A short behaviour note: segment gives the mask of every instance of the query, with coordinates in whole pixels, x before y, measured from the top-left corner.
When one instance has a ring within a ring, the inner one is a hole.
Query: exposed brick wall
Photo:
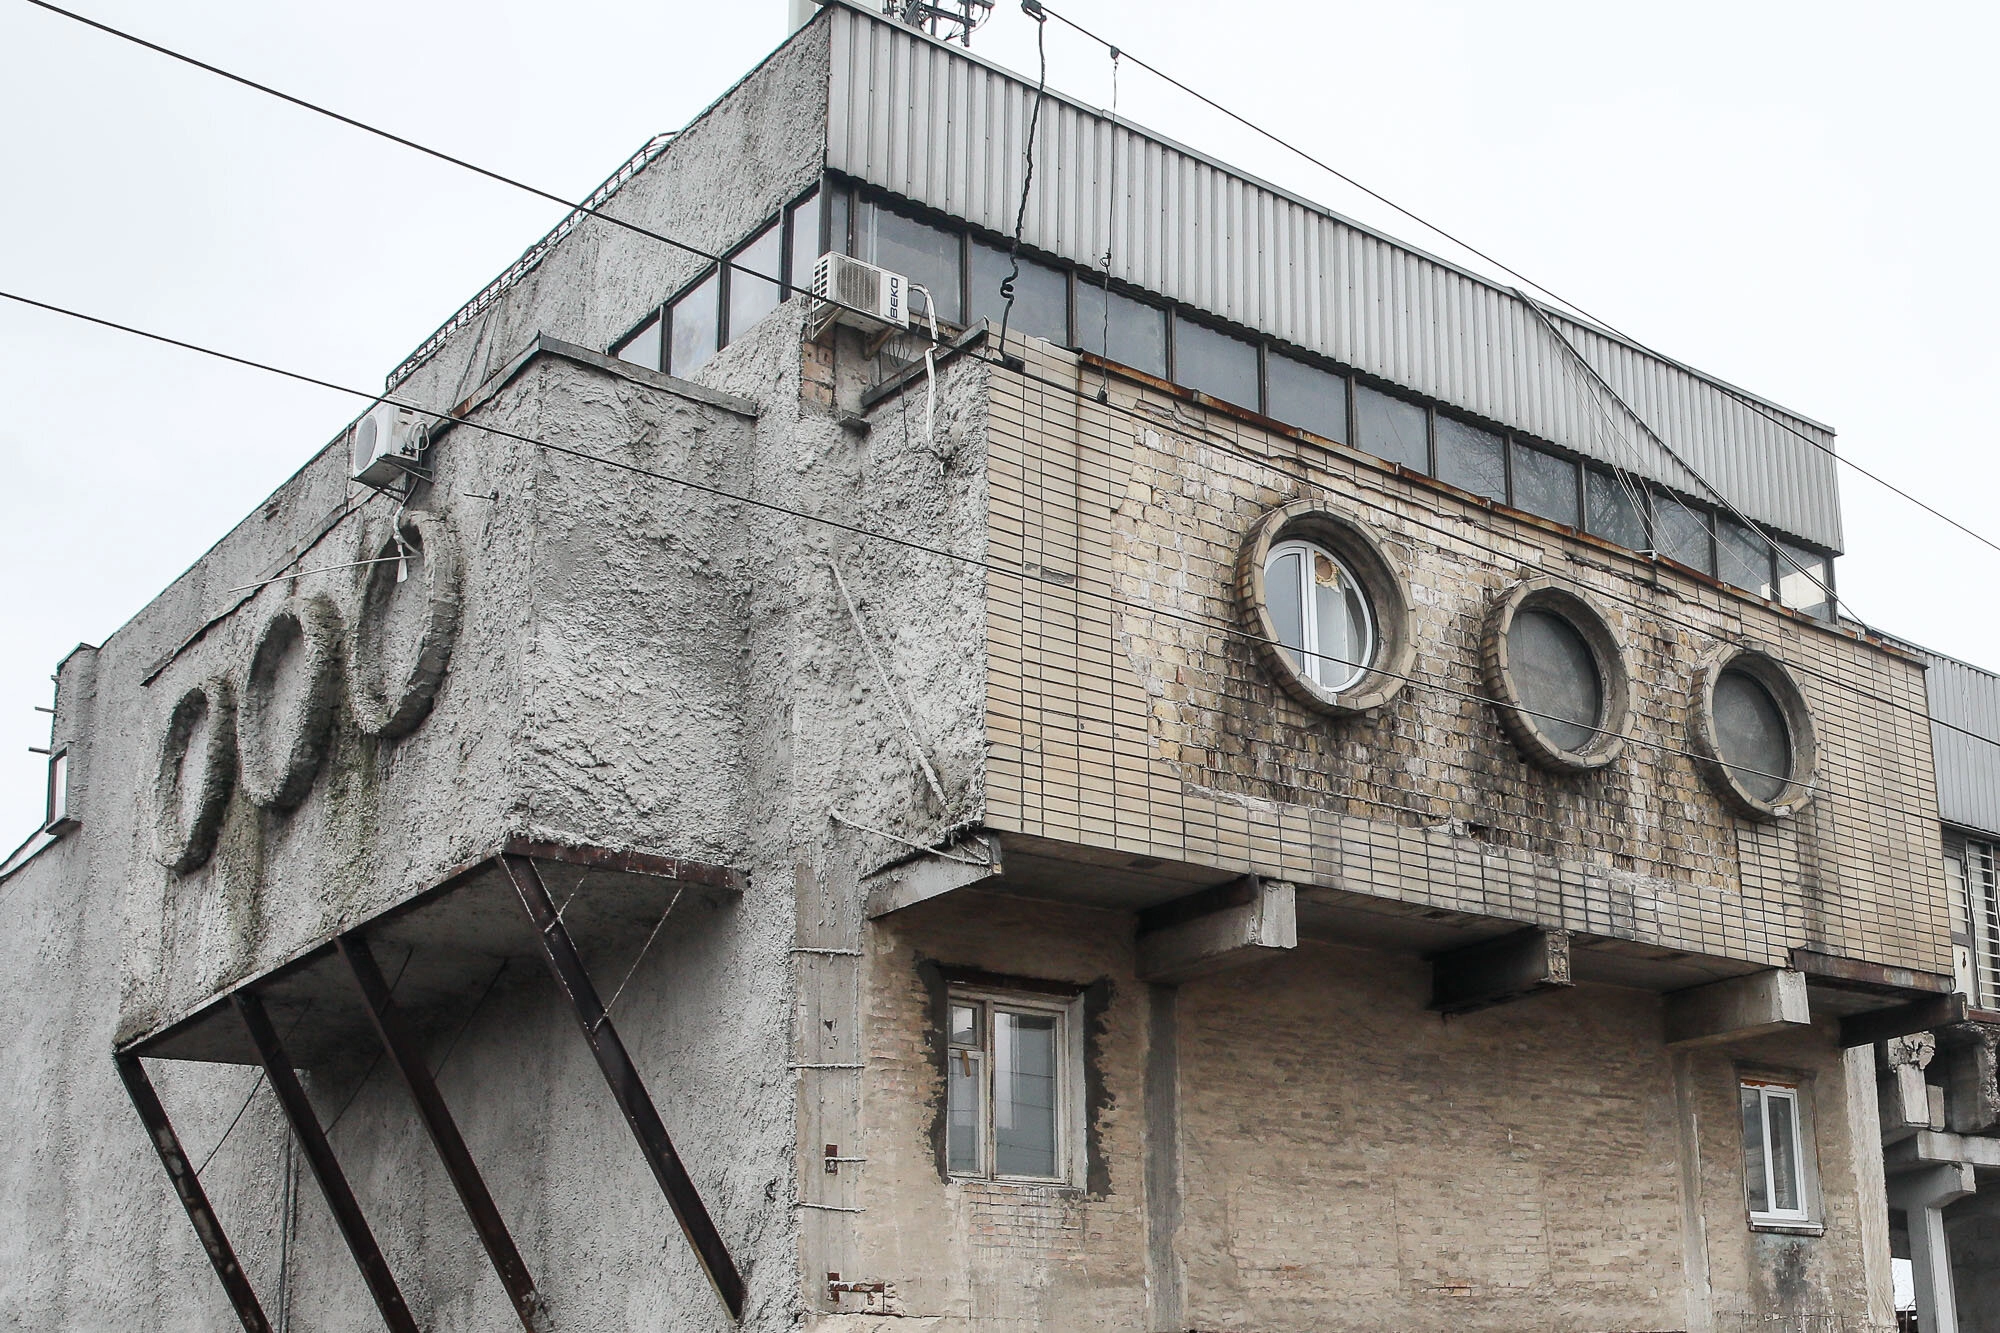
[[[1697,1134],[1684,1139],[1657,995],[1592,985],[1449,1021],[1425,1012],[1429,969],[1418,959],[1307,944],[1289,958],[1185,984],[1177,1000],[1181,1222],[1172,1248],[1184,1272],[1184,1329],[1301,1333],[1311,1330],[1570,1330],[1576,1333],[1690,1328],[1690,1298],[1729,1327],[1858,1333],[1867,1327],[1852,1146],[1847,1143],[1841,1053],[1827,1030],[1766,1039],[1750,1050],[1760,1068],[1796,1069],[1811,1087],[1826,1235],[1805,1239],[1751,1233],[1744,1211],[1735,1055],[1707,1051],[1689,1063]],[[1165,1214],[1145,1195],[1147,990],[1130,975],[1130,916],[976,894],[951,896],[886,918],[871,927],[863,988],[866,1146],[849,1243],[859,1279],[894,1283],[906,1314],[942,1316],[942,1329],[1085,1331],[1146,1328],[1147,1228]],[[1100,1135],[1110,1183],[1104,1196],[1045,1187],[940,1182],[928,1133],[938,1082],[930,1056],[928,995],[917,969],[921,959],[1081,983],[1108,975],[1113,989],[1101,1064],[1108,1100]],[[1695,1142],[1708,1287],[1689,1283],[1681,1158]]]
[[[1303,441],[1116,379],[1104,408],[1058,386],[1080,382],[1074,359],[1036,344],[1028,377],[992,374],[990,559],[1030,576],[989,575],[990,826],[1350,891],[1777,965],[1794,945],[1940,973],[1950,968],[1922,671],[1915,660],[1719,587],[1386,470],[1360,454]],[[1240,635],[1230,573],[1243,539],[1261,513],[1300,496],[1319,496],[1374,527],[1411,586],[1417,681],[1370,716],[1334,720],[1294,703]],[[1526,764],[1479,697],[1478,631],[1491,597],[1511,581],[1542,571],[1582,582],[1605,608],[1634,668],[1632,744],[1602,772],[1562,777]],[[1702,654],[1720,640],[1751,640],[1792,664],[1812,709],[1820,745],[1815,797],[1801,815],[1762,825],[1729,814],[1687,760],[1691,676]]]

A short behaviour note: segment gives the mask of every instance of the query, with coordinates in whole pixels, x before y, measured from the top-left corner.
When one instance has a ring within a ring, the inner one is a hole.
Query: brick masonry
[[[1950,971],[1922,666],[1903,652],[1820,625],[1702,579],[1393,470],[1350,450],[1297,437],[1159,388],[1112,379],[1108,407],[1087,401],[1099,374],[1038,343],[1025,376],[994,370],[988,450],[991,507],[988,590],[988,826],[1146,856],[1261,874],[1392,900],[1537,923],[1763,965],[1784,965],[1793,946],[1934,972]],[[1415,681],[1373,714],[1339,720],[1305,709],[1279,688],[1239,627],[1231,567],[1252,524],[1271,507],[1313,495],[1372,526],[1411,587]],[[1545,574],[1582,584],[1607,608],[1635,670],[1631,742],[1617,762],[1592,775],[1555,775],[1524,762],[1482,696],[1478,633],[1491,598],[1516,580]],[[1813,799],[1798,817],[1760,824],[1729,814],[1688,760],[1692,675],[1704,653],[1721,640],[1757,643],[1790,665],[1811,706],[1820,744]]]

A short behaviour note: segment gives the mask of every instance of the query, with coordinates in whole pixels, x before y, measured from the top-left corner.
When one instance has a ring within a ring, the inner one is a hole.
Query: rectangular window
[[[1016,333],[1043,339],[1060,346],[1069,344],[1068,279],[1066,272],[1031,259],[1022,255],[1013,309],[1007,324],[1010,339]],[[977,240],[971,242],[968,323],[988,319],[997,333],[1007,304],[999,289],[1011,271],[1012,263],[1006,250]]]
[[[1113,290],[1107,292],[1099,278],[1079,272],[1076,283],[1076,347],[1161,379],[1167,378],[1166,331],[1166,311]]]
[[[1482,497],[1503,503],[1507,500],[1506,456],[1505,441],[1500,435],[1440,413],[1436,419],[1436,476],[1440,480]]]
[[[1585,474],[1585,527],[1591,534],[1636,551],[1648,548],[1644,518],[1634,497],[1638,482],[1609,472],[1588,469]]]
[[[614,349],[614,354],[623,361],[656,371],[663,370],[662,318],[657,312],[649,318],[624,342]]]
[[[731,259],[728,302],[728,322],[724,337],[725,342],[739,338],[759,320],[777,308],[781,300],[781,287],[778,281],[784,256],[782,230],[775,221],[741,247]]]
[[[935,316],[941,324],[963,325],[962,272],[962,239],[959,234],[900,214],[882,205],[864,202],[857,212],[856,257],[904,276],[912,284],[924,287],[935,301]],[[927,326],[930,314],[920,298],[913,297],[910,304],[912,319]]]
[[[1517,441],[1512,448],[1513,502],[1514,507],[1571,527],[1578,527],[1578,467],[1575,462]]]
[[[1273,352],[1266,357],[1266,415],[1339,443],[1348,441],[1347,378],[1291,357]]]
[[[1829,618],[1831,611],[1831,585],[1830,562],[1821,554],[1778,540],[1775,544],[1778,598],[1783,605],[1815,618]]]
[[[785,275],[791,291],[811,291],[818,258],[823,253],[820,220],[820,195],[816,192],[790,206],[789,215],[789,272]]]
[[[1746,1191],[1752,1223],[1808,1223],[1806,1166],[1797,1085],[1748,1077],[1741,1080],[1740,1094],[1745,1150]]]
[[[954,990],[950,994],[947,1055],[946,1168],[950,1175],[1001,1180],[1068,1182],[1075,1176],[1070,1163],[1079,1136],[1072,1122],[1078,1102],[1074,1004],[1048,997]]]
[[[1714,570],[1709,514],[1662,492],[1653,495],[1655,543],[1659,554],[1712,575]]]
[[[61,833],[73,825],[68,810],[68,774],[69,764],[67,748],[51,754],[48,762],[46,816],[44,827],[51,832]]]
[[[1769,544],[1760,534],[1730,516],[1717,515],[1717,576],[1724,582],[1762,597],[1770,597],[1772,556]]]
[[[1355,417],[1355,444],[1368,453],[1418,472],[1430,473],[1427,411],[1421,406],[1358,383],[1354,391]]]
[[[692,375],[712,357],[718,348],[719,320],[719,271],[711,271],[706,277],[685,292],[671,307],[667,371],[678,376]]]
[[[1958,921],[1955,928],[1965,936],[1969,956],[1968,995],[1975,1005],[1988,1008],[2000,1007],[2000,884],[1996,875],[1996,849],[1992,843],[1967,840],[1961,860],[1947,863],[1953,874]]]
[[[1233,404],[1256,411],[1259,405],[1258,350],[1254,343],[1178,316],[1175,320],[1173,377],[1175,382]]]

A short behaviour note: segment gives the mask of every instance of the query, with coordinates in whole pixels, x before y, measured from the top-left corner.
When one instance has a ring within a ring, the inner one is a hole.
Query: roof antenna
[[[994,7],[994,0],[884,0],[884,14],[948,43],[955,38],[969,50],[972,33],[986,21]]]

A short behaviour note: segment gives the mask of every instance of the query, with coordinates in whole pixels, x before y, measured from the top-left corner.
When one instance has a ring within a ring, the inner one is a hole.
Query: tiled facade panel
[[[1935,972],[1950,970],[1922,671],[1916,660],[1588,541],[1384,471],[1359,455],[1310,445],[1148,388],[1112,380],[1108,406],[1092,402],[1100,373],[1044,348],[1022,376],[995,372],[989,448],[990,825],[1107,848],[1778,966],[1794,946]],[[1410,585],[1417,652],[1410,685],[1374,714],[1337,720],[1303,709],[1279,688],[1243,634],[1231,586],[1233,563],[1252,523],[1272,506],[1317,497],[1374,527]],[[1635,683],[1630,744],[1614,765],[1591,776],[1557,777],[1523,762],[1484,701],[1476,643],[1490,597],[1510,582],[1539,572],[1581,582],[1624,638]],[[1726,812],[1687,759],[1693,670],[1718,642],[1756,643],[1788,663],[1810,702],[1821,746],[1814,799],[1798,817],[1759,825]]]

